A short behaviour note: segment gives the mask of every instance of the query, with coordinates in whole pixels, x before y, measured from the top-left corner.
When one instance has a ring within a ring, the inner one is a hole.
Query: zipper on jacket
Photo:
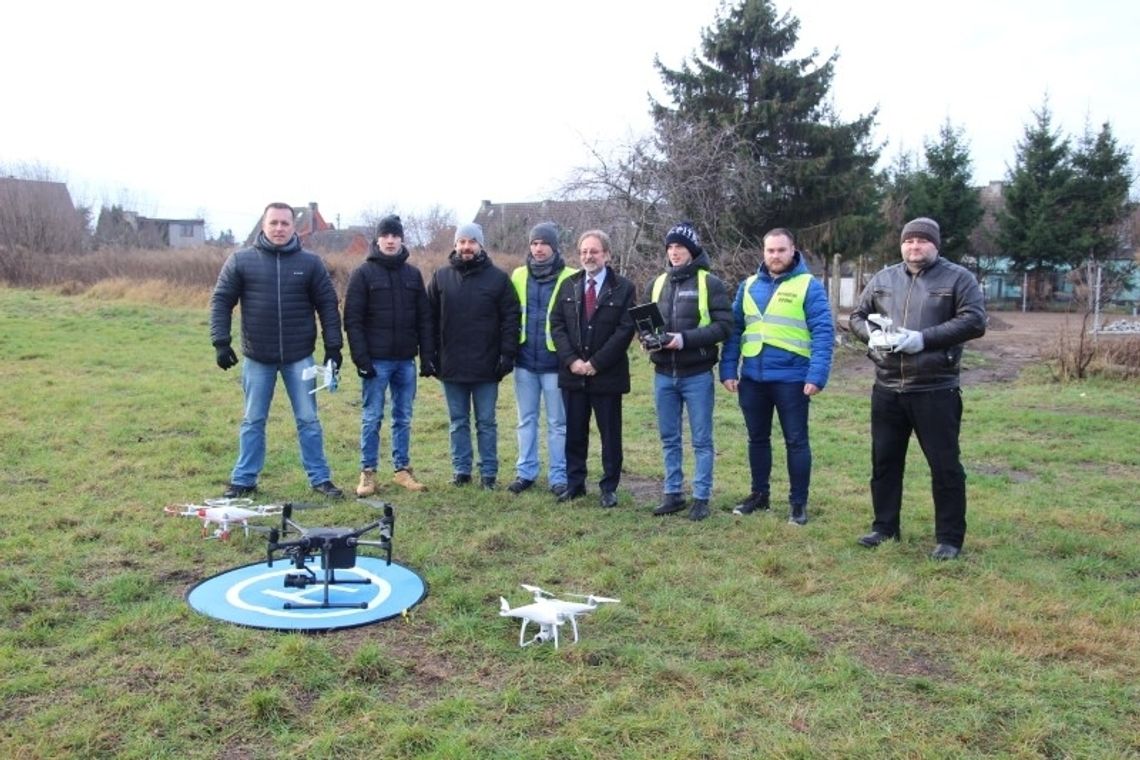
[[[280,266],[281,260],[280,252],[275,253],[276,265],[277,312],[278,329],[279,351],[278,361],[284,364],[284,344],[283,327],[282,304],[281,281],[281,270]]]

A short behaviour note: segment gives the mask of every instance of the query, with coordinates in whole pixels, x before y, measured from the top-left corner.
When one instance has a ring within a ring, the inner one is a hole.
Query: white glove
[[[904,328],[899,328],[899,338],[895,347],[895,351],[910,354],[914,354],[922,351],[924,347],[924,340],[921,332],[911,330]]]
[[[892,347],[889,339],[885,332],[881,330],[875,330],[870,333],[868,344],[869,348],[873,350],[886,351],[890,351]]]

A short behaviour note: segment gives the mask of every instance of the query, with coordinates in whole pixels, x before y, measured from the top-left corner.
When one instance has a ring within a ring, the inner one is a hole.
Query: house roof
[[[631,225],[631,221],[614,203],[604,200],[547,200],[531,202],[495,203],[484,199],[473,221],[483,228],[486,247],[498,250],[508,250],[525,249],[529,242],[526,238],[534,225],[543,222],[554,222],[560,229],[564,244],[571,243],[576,236],[587,229],[600,228],[615,236],[619,228]]]
[[[37,209],[42,213],[62,217],[75,218],[75,208],[66,184],[61,182],[21,179],[10,177],[0,177],[0,201],[10,208],[21,209]]]

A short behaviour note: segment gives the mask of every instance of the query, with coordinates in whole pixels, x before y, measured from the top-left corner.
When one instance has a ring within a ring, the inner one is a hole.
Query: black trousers
[[[623,461],[622,438],[622,394],[599,394],[564,389],[562,393],[566,416],[566,436],[565,447],[568,489],[572,491],[583,491],[586,478],[590,420],[591,414],[595,417],[601,440],[601,452],[603,476],[599,483],[600,490],[604,492],[615,492],[619,483]]]
[[[871,493],[874,512],[873,530],[892,535],[899,535],[904,471],[910,435],[914,432],[930,468],[935,516],[935,541],[961,548],[966,530],[966,505],[965,472],[960,461],[959,435],[963,407],[960,389],[899,393],[875,387],[872,393],[871,415],[872,461]]]

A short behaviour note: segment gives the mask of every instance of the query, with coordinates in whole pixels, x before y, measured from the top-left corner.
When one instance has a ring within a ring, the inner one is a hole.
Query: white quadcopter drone
[[[331,358],[326,364],[322,365],[315,364],[305,368],[302,372],[302,380],[311,380],[320,378],[320,382],[314,389],[309,391],[310,395],[315,394],[319,391],[326,388],[331,392],[336,392],[338,384],[338,372]]]
[[[500,597],[501,606],[500,615],[518,618],[522,620],[519,637],[519,646],[523,647],[552,640],[557,650],[559,642],[558,627],[567,622],[571,624],[574,643],[579,640],[576,617],[597,609],[600,604],[621,602],[617,599],[594,595],[570,594],[564,595],[585,600],[581,602],[568,601],[556,598],[553,594],[533,585],[520,584],[521,588],[533,593],[534,599],[532,603],[512,608],[504,597]],[[525,637],[526,628],[532,622],[539,626],[539,632],[528,641]]]
[[[250,498],[219,498],[205,500],[204,504],[184,504],[170,505],[164,508],[165,514],[173,516],[194,517],[202,520],[202,535],[207,538],[226,540],[231,536],[231,526],[240,525],[248,538],[250,530],[249,519],[282,514],[283,505],[277,504],[260,505],[254,506]],[[210,533],[210,525],[218,526]]]
[[[867,316],[867,321],[877,326],[880,330],[872,332],[870,340],[868,344],[871,349],[892,352],[903,336],[895,327],[892,318],[884,314],[874,313]]]

